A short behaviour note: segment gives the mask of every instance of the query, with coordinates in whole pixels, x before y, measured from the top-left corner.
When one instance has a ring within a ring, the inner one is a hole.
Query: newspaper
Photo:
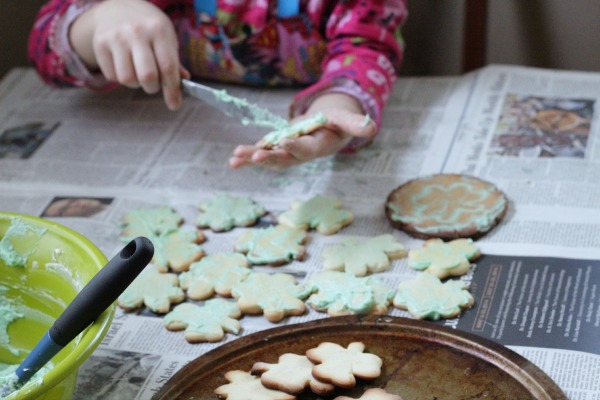
[[[505,345],[532,361],[556,381],[570,399],[600,400],[600,299],[598,287],[600,280],[600,126],[599,122],[600,74],[545,70],[513,66],[493,65],[459,77],[401,78],[384,114],[382,130],[371,145],[353,154],[337,154],[280,173],[261,168],[229,169],[226,164],[236,144],[256,142],[266,131],[245,126],[214,111],[198,100],[187,99],[180,111],[168,112],[160,97],[123,89],[98,94],[83,90],[54,90],[42,84],[31,69],[15,69],[0,83],[0,209],[43,216],[76,230],[94,242],[109,258],[121,247],[119,219],[134,208],[170,205],[192,226],[199,213],[198,203],[220,193],[249,196],[269,210],[258,226],[267,226],[295,200],[305,200],[317,194],[338,197],[355,216],[354,222],[336,235],[324,236],[310,231],[306,258],[276,269],[293,274],[300,282],[322,269],[322,250],[349,237],[368,237],[391,232],[409,249],[421,246],[421,242],[390,227],[383,212],[387,193],[409,179],[433,173],[466,173],[494,182],[510,199],[509,211],[500,226],[477,242],[483,255],[463,279],[470,284],[476,303],[459,318],[438,323],[471,332]],[[187,362],[238,337],[230,334],[218,344],[188,344],[181,333],[166,331],[161,318],[151,312],[127,313],[117,309],[114,322],[100,346],[80,370],[74,399],[149,399]],[[286,117],[287,105],[295,91],[257,89],[217,85]],[[327,317],[310,309],[306,314],[274,324],[259,316],[242,318],[242,336],[273,327]],[[208,239],[202,245],[207,254],[231,251],[240,229],[225,233],[205,232]],[[393,261],[390,271],[376,275],[391,288],[416,275],[403,259]],[[88,201],[79,208],[94,208],[84,217],[69,214],[66,206],[73,198]],[[388,314],[410,318],[409,313],[391,307]],[[254,267],[258,270],[272,271],[273,267]]]

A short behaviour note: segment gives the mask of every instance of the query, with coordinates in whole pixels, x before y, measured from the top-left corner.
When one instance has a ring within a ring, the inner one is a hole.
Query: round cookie
[[[505,214],[508,206],[508,201],[505,195],[491,183],[471,176],[454,174],[436,174],[415,179],[407,182],[392,191],[387,198],[385,208],[386,215],[391,225],[415,237],[423,239],[438,238],[445,240],[451,240],[459,238],[466,238],[477,239],[485,234],[498,224]]]

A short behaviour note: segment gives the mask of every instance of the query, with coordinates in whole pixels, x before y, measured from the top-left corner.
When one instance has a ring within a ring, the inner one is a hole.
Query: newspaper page
[[[475,298],[475,306],[458,318],[438,323],[474,333],[510,347],[535,363],[560,385],[570,399],[600,399],[597,373],[600,369],[598,349],[600,303],[598,295],[600,236],[595,228],[600,221],[596,160],[600,75],[503,66],[491,66],[461,77],[401,78],[384,114],[383,127],[373,143],[357,152],[318,159],[281,173],[261,168],[228,169],[227,162],[235,145],[255,143],[265,132],[222,116],[198,100],[188,99],[177,113],[166,110],[160,97],[123,89],[105,93],[47,88],[30,69],[13,70],[0,84],[0,209],[50,218],[88,237],[110,258],[120,247],[120,219],[133,209],[169,205],[192,227],[199,214],[198,204],[220,193],[249,196],[270,211],[256,227],[271,226],[293,200],[305,200],[317,194],[339,198],[354,215],[354,222],[336,235],[325,236],[311,231],[305,259],[276,268],[302,282],[321,270],[323,249],[350,238],[367,238],[391,232],[407,249],[419,247],[423,242],[391,228],[383,212],[388,193],[410,178],[441,172],[465,173],[485,178],[504,190],[510,200],[509,212],[497,229],[478,241],[483,255],[464,278]],[[161,316],[146,310],[131,314],[118,309],[113,324],[100,347],[80,369],[75,399],[149,399],[187,362],[238,337],[229,333],[221,343],[188,344],[181,333],[165,330]],[[294,91],[286,89],[268,91],[219,85],[230,93],[248,99],[284,117]],[[308,313],[274,324],[259,316],[243,316],[241,336],[278,326],[327,317],[309,308]],[[208,239],[201,245],[207,254],[231,251],[241,229],[236,229],[226,233],[204,231]],[[391,288],[417,275],[402,259],[393,261],[390,270],[376,275]],[[410,317],[409,313],[390,307],[389,315]],[[273,267],[253,267],[260,271],[273,271]]]

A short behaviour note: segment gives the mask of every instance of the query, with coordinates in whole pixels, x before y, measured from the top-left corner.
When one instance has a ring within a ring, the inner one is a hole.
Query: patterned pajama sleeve
[[[366,113],[380,126],[382,111],[393,89],[402,60],[402,45],[397,35],[398,29],[407,16],[407,12],[405,0],[376,0],[370,1],[351,0],[347,1],[339,1],[328,21],[326,30],[327,54],[322,64],[323,74],[320,80],[296,95],[290,109],[291,116],[302,114],[315,97],[326,92],[337,92],[346,93],[358,99]]]

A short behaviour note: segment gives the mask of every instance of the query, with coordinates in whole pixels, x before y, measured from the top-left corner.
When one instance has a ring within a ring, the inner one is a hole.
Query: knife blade
[[[285,119],[273,113],[267,109],[249,102],[245,99],[228,94],[226,90],[213,88],[202,84],[185,79],[181,79],[183,92],[193,97],[201,100],[230,117],[238,119],[244,125],[255,125],[261,127],[267,127],[276,130],[284,129],[289,126],[289,122]]]

